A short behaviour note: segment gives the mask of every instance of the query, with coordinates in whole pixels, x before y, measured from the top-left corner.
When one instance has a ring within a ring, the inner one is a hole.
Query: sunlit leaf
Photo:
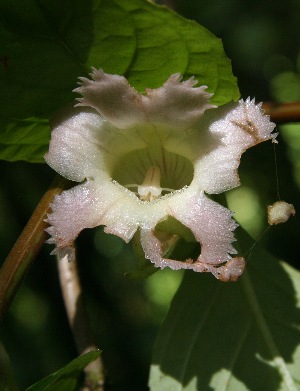
[[[93,351],[85,354],[73,360],[63,368],[38,382],[26,389],[26,391],[70,391],[74,390],[77,384],[78,378],[84,368],[91,362],[97,359],[100,355],[100,351]]]
[[[173,301],[169,312],[156,341],[150,377],[150,386],[153,391],[179,390],[192,391],[200,390],[229,391],[295,391],[300,389],[300,313],[299,309],[300,299],[300,273],[285,263],[275,259],[264,251],[257,245],[247,265],[247,272],[237,283],[222,283],[208,275],[186,272],[183,282]]]
[[[230,62],[225,56],[221,41],[196,23],[186,20],[166,8],[157,6],[145,0],[114,0],[108,1],[84,0],[23,0],[2,0],[0,6],[0,20],[2,24],[0,39],[0,158],[11,161],[24,160],[41,163],[47,148],[50,136],[48,121],[53,113],[66,104],[75,101],[72,91],[76,86],[77,77],[87,75],[91,66],[102,68],[108,73],[124,74],[138,90],[143,91],[147,87],[159,87],[173,72],[181,72],[186,78],[195,75],[200,84],[209,85],[209,91],[214,93],[213,103],[222,104],[239,97],[236,80],[232,75]]]

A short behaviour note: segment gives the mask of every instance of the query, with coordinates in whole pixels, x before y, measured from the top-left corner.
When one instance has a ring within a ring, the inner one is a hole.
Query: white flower
[[[275,138],[277,134],[271,134],[275,126],[256,104],[249,99],[217,108],[208,102],[212,95],[205,91],[207,86],[194,87],[197,82],[193,78],[182,82],[180,74],[173,74],[161,88],[146,91],[145,95],[140,94],[121,76],[105,74],[102,70],[93,69],[91,79],[81,78],[80,87],[74,90],[82,95],[76,109],[54,126],[48,153],[45,157],[47,163],[55,170],[66,178],[81,183],[57,196],[51,206],[52,212],[46,221],[51,225],[47,230],[51,236],[50,243],[54,243],[59,257],[68,256],[70,261],[74,256],[73,242],[82,229],[105,225],[105,232],[116,235],[129,242],[137,230],[140,230],[141,243],[146,257],[158,267],[182,268],[210,272],[222,280],[236,280],[245,268],[244,258],[230,257],[237,252],[232,245],[234,238],[233,231],[237,226],[232,217],[231,211],[208,198],[205,193],[212,194],[220,193],[239,185],[237,170],[241,155],[247,148],[266,140]],[[190,229],[201,246],[201,253],[197,260],[180,261],[164,258],[164,241],[156,231],[156,225],[171,216]]]

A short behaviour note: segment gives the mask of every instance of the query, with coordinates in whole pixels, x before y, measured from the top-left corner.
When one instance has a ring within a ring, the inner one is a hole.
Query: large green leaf
[[[147,87],[159,87],[173,72],[182,72],[186,78],[194,74],[201,84],[207,84],[210,91],[214,93],[213,103],[221,104],[238,99],[239,95],[236,80],[232,75],[230,62],[225,56],[221,42],[204,28],[191,21],[186,20],[164,7],[157,6],[145,0],[63,0],[1,0],[0,5],[0,21],[2,25],[0,35],[0,158],[11,161],[24,160],[41,163],[48,146],[50,135],[48,120],[55,111],[66,104],[75,100],[72,91],[76,86],[76,77],[87,75],[90,66],[103,68],[108,73],[124,74],[138,90],[143,91]]]
[[[74,390],[77,385],[78,378],[84,368],[91,362],[95,360],[99,357],[101,351],[91,351],[73,360],[68,364],[64,367],[58,371],[39,381],[33,385],[26,389],[26,391],[70,391]]]
[[[275,259],[264,251],[257,245],[247,265],[247,271],[237,283],[221,283],[210,275],[187,272],[180,288],[173,301],[169,312],[156,341],[150,377],[150,386],[153,391],[179,390],[192,391],[200,390],[231,391],[295,391],[300,389],[300,313],[299,309],[300,299],[300,273],[285,263]]]

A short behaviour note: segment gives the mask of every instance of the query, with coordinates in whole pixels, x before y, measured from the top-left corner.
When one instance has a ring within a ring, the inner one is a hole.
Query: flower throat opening
[[[145,149],[132,152],[123,156],[115,167],[113,178],[117,182],[137,195],[143,201],[151,202],[167,194],[181,189],[190,184],[193,178],[193,165],[189,160],[182,156],[165,150],[161,148],[159,152]]]
[[[146,201],[152,201],[160,197],[162,192],[163,191],[168,192],[172,192],[176,189],[164,188],[160,188],[160,182],[161,178],[160,169],[158,166],[152,166],[147,170],[146,175],[144,181],[141,185],[133,184],[128,184],[124,186],[127,188],[137,188],[137,194],[141,200]]]

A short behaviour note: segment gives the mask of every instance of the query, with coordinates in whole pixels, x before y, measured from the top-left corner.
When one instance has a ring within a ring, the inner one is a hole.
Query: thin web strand
[[[278,169],[277,159],[276,148],[275,143],[273,144],[274,158],[275,170],[276,182],[277,192],[277,196],[278,200],[281,200],[279,188],[279,184]]]

